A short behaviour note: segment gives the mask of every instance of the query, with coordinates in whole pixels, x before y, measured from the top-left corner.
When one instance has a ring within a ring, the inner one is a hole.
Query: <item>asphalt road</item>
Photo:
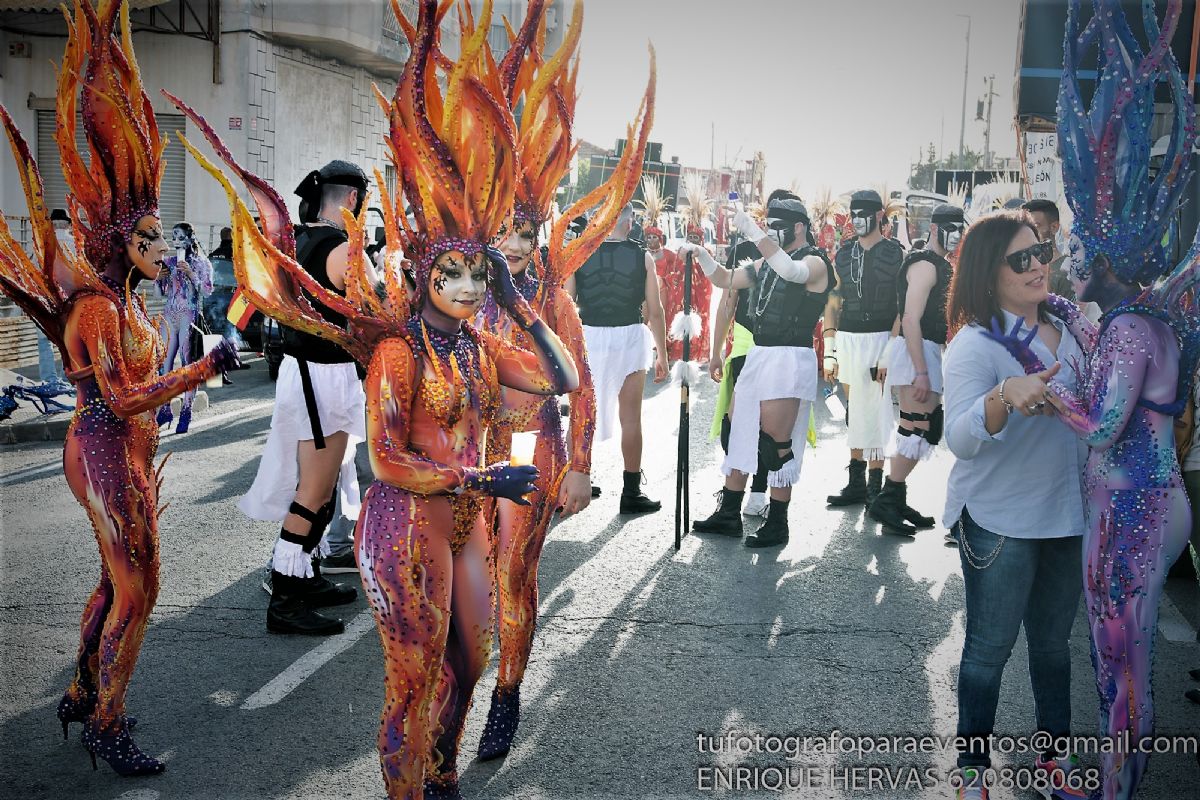
[[[953,735],[956,715],[955,683],[963,633],[963,595],[957,551],[943,547],[940,529],[907,541],[880,536],[859,510],[828,511],[823,498],[844,483],[845,452],[838,423],[821,416],[819,447],[808,452],[790,516],[792,541],[784,550],[751,551],[728,539],[688,536],[677,553],[672,542],[673,503],[658,514],[634,519],[617,516],[620,461],[614,441],[597,447],[596,480],[606,491],[586,512],[552,530],[540,565],[541,621],[523,694],[523,720],[514,749],[504,762],[473,761],[495,673],[488,670],[470,716],[460,761],[464,796],[475,798],[691,798],[701,796],[775,796],[781,792],[725,789],[713,767],[791,767],[789,797],[947,797],[951,791],[930,778],[952,767],[951,752],[854,755],[847,752],[769,753],[699,752],[697,734],[806,735]],[[253,476],[268,428],[273,390],[261,362],[212,394],[213,405],[185,436],[164,436],[160,452],[176,452],[165,472],[161,592],[128,699],[139,745],[169,764],[161,777],[122,780],[103,764],[93,773],[76,725],[65,742],[53,713],[73,663],[81,605],[98,577],[98,557],[90,529],[61,475],[61,445],[51,443],[0,447],[0,612],[0,797],[147,800],[174,798],[382,798],[383,794],[374,742],[382,694],[381,650],[364,601],[343,608],[348,634],[328,640],[269,635],[264,624],[266,597],[257,584],[276,529],[243,518],[234,504]],[[1188,669],[1200,666],[1200,600],[1194,582],[1171,579],[1154,662],[1159,734],[1200,735],[1200,707],[1184,700]],[[647,493],[667,501],[673,492],[678,390],[651,386],[647,389]],[[714,392],[706,378],[693,395],[692,516],[708,515],[719,480],[716,446],[706,439]],[[1023,639],[1005,671],[997,732],[1027,736],[1034,725]],[[1200,798],[1200,772],[1192,755],[1155,755],[1139,798]],[[1075,626],[1072,700],[1077,734],[1095,732],[1097,705],[1082,609]],[[913,506],[939,516],[951,457],[944,452],[920,468],[909,491]],[[1027,766],[1030,754],[998,755],[997,766]],[[925,788],[888,788],[887,781],[914,778]],[[1032,791],[996,791],[992,797],[1034,798]],[[756,773],[768,787],[780,773]]]

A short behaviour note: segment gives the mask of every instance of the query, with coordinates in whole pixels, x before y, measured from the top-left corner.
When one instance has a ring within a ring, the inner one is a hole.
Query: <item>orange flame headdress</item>
[[[59,250],[45,204],[42,179],[28,146],[5,109],[0,105],[0,116],[19,168],[31,219],[34,259],[27,257],[7,226],[0,220],[0,289],[14,299],[61,350],[65,299],[81,288],[112,295],[113,291],[99,279],[140,217],[156,214],[166,141],[160,138],[151,104],[142,84],[132,46],[127,5],[119,0],[100,0],[96,7],[86,0],[75,0],[74,17],[66,11],[68,39],[58,79],[56,139],[69,192],[67,200],[82,255]],[[75,146],[77,107],[81,109],[90,156],[90,167]]]
[[[458,61],[448,62],[437,49],[440,24],[453,2],[422,0],[415,30],[392,0],[393,9],[413,49],[390,103],[377,92],[379,103],[389,119],[388,147],[402,187],[417,223],[413,229],[401,213],[394,213],[406,251],[417,264],[418,292],[423,290],[432,261],[442,253],[455,249],[468,255],[479,252],[498,233],[512,209],[517,171],[516,144],[513,117],[507,104],[499,70],[486,40],[493,2],[484,0],[481,16],[483,24],[476,25],[469,3],[459,3],[462,51]],[[437,79],[439,67],[445,74],[447,90],[443,93]]]

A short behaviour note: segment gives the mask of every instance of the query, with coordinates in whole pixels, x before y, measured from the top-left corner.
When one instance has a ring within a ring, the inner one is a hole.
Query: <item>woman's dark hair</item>
[[[1010,244],[1024,226],[1037,235],[1032,219],[1027,211],[995,211],[971,224],[963,239],[957,265],[953,273],[946,308],[948,327],[951,337],[961,328],[972,322],[988,327],[992,319],[1004,317],[995,294],[997,275]],[[1039,316],[1045,316],[1045,304],[1039,308]]]

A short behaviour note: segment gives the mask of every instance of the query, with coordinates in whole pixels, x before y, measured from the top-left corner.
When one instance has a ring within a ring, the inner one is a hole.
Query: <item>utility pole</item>
[[[966,37],[966,48],[964,62],[963,94],[958,161],[958,169],[963,170],[965,166],[965,146],[964,148],[967,89],[967,84],[969,69],[970,36],[972,19],[969,15],[959,14],[955,16],[967,18]]]
[[[985,156],[985,164],[986,168],[991,169],[993,160],[990,145],[990,141],[992,117],[992,102],[993,98],[999,96],[994,91],[994,84],[995,76],[991,75],[986,80],[988,87],[986,98]]]

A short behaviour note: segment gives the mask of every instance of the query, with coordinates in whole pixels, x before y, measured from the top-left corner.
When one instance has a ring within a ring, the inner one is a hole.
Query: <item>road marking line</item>
[[[1168,596],[1164,593],[1160,604],[1159,615],[1159,630],[1163,637],[1170,641],[1178,643],[1196,643],[1196,632]]]
[[[356,643],[365,633],[374,627],[373,614],[369,610],[361,612],[348,624],[344,633],[332,637],[302,656],[281,673],[252,695],[240,706],[240,710],[254,710],[278,703],[310,677],[327,662]]]
[[[245,415],[270,408],[275,404],[273,399],[252,404],[211,417],[197,419],[191,423],[190,430],[194,431],[208,427],[238,416]],[[42,476],[62,472],[62,466],[61,457],[55,462],[35,467],[31,467],[0,477],[0,486],[5,486]],[[172,440],[170,436],[165,435],[160,437],[160,443],[169,446]]]

